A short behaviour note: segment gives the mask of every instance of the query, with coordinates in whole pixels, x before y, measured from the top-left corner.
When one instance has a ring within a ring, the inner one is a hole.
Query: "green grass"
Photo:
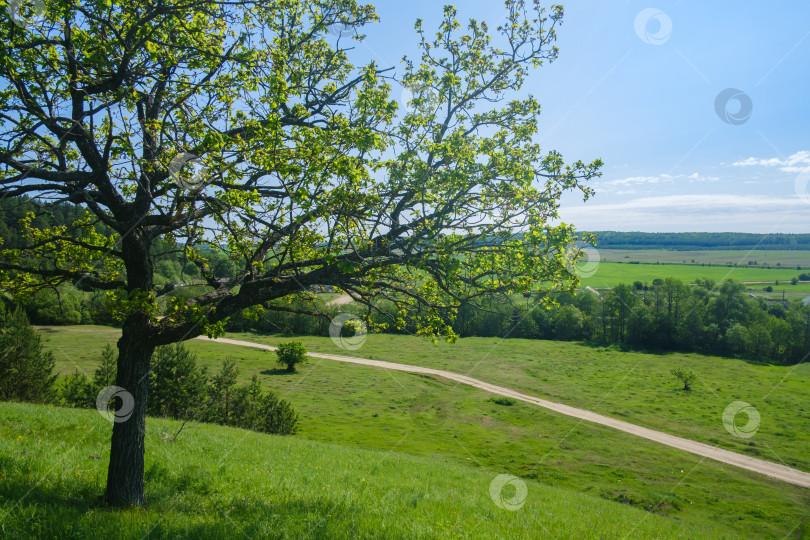
[[[749,261],[774,266],[778,263],[782,266],[795,269],[797,265],[805,269],[810,268],[810,252],[793,250],[720,250],[684,251],[657,249],[634,250],[620,249],[599,249],[601,259],[611,262],[617,262],[638,261],[643,263],[698,264],[732,264],[736,263],[740,266],[746,266]]]
[[[465,338],[452,345],[442,343],[437,345],[404,336],[370,335],[359,351],[341,351],[327,338],[300,338],[310,351],[348,354],[367,358],[393,361],[448,370],[512,388],[540,397],[584,408],[644,426],[810,471],[810,363],[793,366],[756,365],[742,360],[683,353],[650,354],[595,347],[576,343],[517,339]],[[731,402],[740,400],[753,404],[761,414],[761,424],[755,437],[747,440],[731,436],[722,425],[722,412]],[[685,392],[670,372],[675,365],[691,369],[699,376],[691,392]],[[228,337],[271,344],[277,343],[282,338],[234,334]]]
[[[689,265],[677,264],[630,264],[626,262],[606,262],[602,261],[599,265],[594,275],[586,278],[581,279],[583,285],[587,285],[598,288],[612,287],[620,283],[631,284],[635,281],[645,282],[651,284],[654,279],[672,277],[687,283],[693,283],[696,278],[709,278],[719,282],[728,279],[746,282],[768,282],[772,284],[778,279],[782,285],[786,281],[789,288],[790,279],[803,272],[792,268],[763,268]]]
[[[608,429],[562,416],[524,403],[506,407],[490,401],[491,394],[439,379],[315,359],[301,367],[299,375],[277,374],[274,353],[192,339],[187,346],[199,356],[200,363],[215,369],[227,355],[238,359],[243,382],[256,372],[264,383],[290,401],[302,415],[299,438],[382,451],[396,450],[448,463],[513,474],[545,484],[621,502],[697,526],[717,526],[731,536],[803,536],[810,503],[808,491]],[[462,339],[455,347],[402,336],[371,335],[358,351],[341,351],[327,338],[298,338],[233,334],[228,337],[272,344],[293,339],[302,340],[310,350],[382,359],[448,369],[633,422],[806,469],[808,458],[808,366],[791,368],[750,365],[740,361],[693,355],[650,355],[598,349],[576,344],[528,340]],[[99,327],[67,327],[43,333],[64,374],[78,368],[92,372],[103,344],[117,340],[118,330]],[[737,399],[753,402],[763,415],[760,431],[749,442],[729,436],[719,419],[726,405]],[[668,370],[674,365],[690,366],[700,377],[694,391],[684,394]],[[782,383],[766,400],[762,397],[782,378]]]
[[[183,431],[175,441],[165,437],[178,429],[178,422],[150,419],[147,425],[146,450],[147,506],[139,509],[111,510],[98,502],[105,482],[110,424],[96,412],[20,404],[0,403],[0,531],[5,538],[240,538],[466,538],[618,538],[622,536],[668,538],[722,537],[723,532],[713,527],[698,527],[644,512],[619,503],[527,481],[525,505],[515,512],[499,508],[490,499],[489,487],[496,474],[432,458],[410,456],[399,452],[380,452],[248,432],[208,424]]]

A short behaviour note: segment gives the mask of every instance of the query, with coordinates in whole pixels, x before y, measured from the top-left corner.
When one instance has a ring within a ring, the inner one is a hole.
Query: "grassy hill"
[[[147,507],[139,509],[111,511],[99,503],[106,472],[110,424],[95,411],[65,409],[25,404],[0,403],[0,532],[4,538],[179,538],[414,538],[618,538],[623,536],[669,538],[722,537],[722,532],[711,527],[696,527],[595,497],[527,481],[528,493],[523,507],[515,512],[497,507],[490,498],[489,487],[496,473],[392,451],[382,452],[255,433],[221,426],[201,425],[182,431],[175,441],[170,438],[180,423],[150,418],[147,424]]]
[[[453,464],[487,471],[491,475],[506,472],[553,487],[567,489],[623,504],[699,527],[717,528],[732,537],[801,537],[806,534],[810,492],[796,487],[522,403],[507,407],[492,402],[488,393],[439,379],[316,359],[302,366],[300,374],[291,375],[275,370],[273,353],[194,339],[185,344],[198,355],[199,363],[214,371],[228,355],[238,361],[243,382],[258,373],[262,383],[293,403],[302,416],[298,438],[371,450],[402,452],[426,457],[432,462]],[[809,367],[758,366],[735,360],[694,355],[625,353],[572,343],[474,338],[437,346],[408,336],[371,335],[358,351],[341,351],[327,338],[301,338],[310,350],[391,360],[451,370],[627,420],[801,468],[808,462],[807,384],[810,377]],[[64,327],[43,331],[46,346],[55,352],[60,372],[92,371],[103,344],[117,340],[118,330],[101,327]],[[726,432],[720,419],[724,407],[736,398],[754,403],[763,415],[760,430],[752,440],[735,439]],[[693,368],[701,378],[691,393],[681,392],[668,369],[681,363]],[[291,337],[238,335],[229,336],[274,345]]]

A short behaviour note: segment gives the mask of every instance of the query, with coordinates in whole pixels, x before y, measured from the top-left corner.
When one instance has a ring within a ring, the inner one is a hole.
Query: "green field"
[[[582,278],[582,283],[596,288],[612,287],[620,283],[631,284],[635,281],[651,284],[654,279],[672,277],[687,283],[692,283],[698,278],[708,278],[720,282],[727,279],[732,279],[744,282],[765,282],[773,284],[777,280],[789,289],[791,278],[796,277],[802,272],[793,268],[772,268],[709,266],[674,264],[634,264],[618,262],[607,262],[601,261],[593,276]]]
[[[718,265],[735,264],[739,266],[747,266],[749,262],[755,262],[760,265],[780,266],[794,269],[799,266],[806,270],[810,268],[810,251],[788,250],[715,250],[685,251],[658,249],[631,250],[623,249],[598,249],[602,260],[610,262],[621,262],[636,261],[644,263],[697,264],[705,263]]]
[[[753,536],[804,537],[810,502],[808,491],[608,429],[579,421],[522,403],[508,407],[494,404],[487,393],[438,379],[322,360],[313,360],[296,375],[276,374],[272,352],[194,340],[187,345],[199,355],[200,363],[215,368],[227,355],[238,359],[243,380],[258,372],[265,384],[293,403],[301,415],[301,430],[295,438],[430,457],[431,461],[483,469],[492,474],[506,472],[544,484],[620,502],[698,527],[719,527],[730,537]],[[808,470],[808,383],[810,372],[805,365],[796,369],[750,365],[741,361],[691,355],[650,355],[598,349],[571,343],[473,338],[459,340],[457,346],[439,345],[404,336],[371,335],[359,351],[341,351],[327,338],[301,338],[311,350],[391,360],[448,369],[633,422]],[[74,327],[43,332],[63,371],[91,370],[96,364],[94,351],[117,338],[117,330],[95,327]],[[731,437],[719,419],[726,404],[738,399],[753,403],[763,416],[758,435],[747,441]],[[683,393],[668,372],[671,365],[690,365],[701,377],[693,392]],[[274,344],[287,338],[279,336],[258,337],[237,334],[228,336]]]
[[[636,537],[677,538],[722,537],[722,527],[698,527],[593,496],[550,487],[528,479],[525,503],[517,512],[496,507],[488,491],[496,474],[438,458],[412,456],[396,451],[379,452],[255,433],[207,424],[183,431],[175,441],[166,438],[180,427],[178,422],[152,419],[147,423],[146,446],[147,507],[139,509],[113,511],[97,503],[105,481],[110,424],[96,412],[22,404],[0,403],[0,530],[5,538],[283,538],[287,539],[543,538],[620,538],[627,532]]]

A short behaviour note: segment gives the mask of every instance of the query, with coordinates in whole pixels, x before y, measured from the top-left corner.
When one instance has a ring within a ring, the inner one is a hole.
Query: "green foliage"
[[[671,370],[671,374],[680,381],[683,385],[683,391],[691,391],[691,386],[695,381],[697,379],[697,375],[693,371],[689,369],[685,369],[681,367],[676,367]]]
[[[278,363],[285,366],[288,372],[295,373],[297,365],[304,362],[307,357],[307,353],[306,349],[301,342],[297,341],[279,344],[276,351]]]
[[[43,351],[40,335],[32,328],[24,311],[20,308],[11,309],[3,304],[0,308],[0,400],[13,401],[48,402],[54,397],[53,386],[57,376],[53,374],[55,362],[52,352]]]
[[[101,389],[115,384],[117,369],[117,361],[118,351],[111,345],[107,343],[101,353],[100,364],[94,373],[93,384],[96,389]]]
[[[199,418],[204,421],[239,427],[262,432],[285,435],[294,434],[297,430],[298,417],[289,402],[278,398],[271,390],[264,394],[256,374],[248,386],[236,386],[239,370],[231,358],[223,362],[222,370],[211,378],[211,384],[208,389],[207,400]]]
[[[513,406],[517,404],[517,402],[515,399],[507,397],[495,397],[487,400],[498,405],[507,406]]]
[[[59,391],[59,404],[68,407],[89,408],[95,404],[96,395],[93,391],[94,385],[90,382],[85,374],[77,371],[62,379]]]
[[[223,363],[221,370],[211,378],[211,383],[208,393],[208,397],[206,407],[205,418],[212,422],[228,425],[233,422],[233,404],[235,397],[237,378],[239,371],[233,358],[226,358]]]
[[[272,391],[264,393],[258,380],[258,376],[254,374],[249,385],[238,388],[235,396],[232,416],[230,425],[256,431],[284,435],[294,434],[297,430],[298,416],[288,401],[279,399]]]
[[[101,352],[98,366],[95,370],[92,380],[88,380],[86,375],[78,371],[64,378],[59,389],[59,404],[70,407],[91,408],[96,406],[96,399],[100,391],[104,388],[115,384],[117,365],[117,350],[108,343]]]
[[[229,358],[224,361],[220,371],[209,378],[205,367],[197,367],[197,357],[182,344],[174,344],[156,348],[152,360],[149,387],[148,414],[153,416],[222,424],[275,434],[293,434],[297,430],[298,416],[288,401],[278,398],[273,391],[263,392],[257,375],[253,377],[248,385],[237,385],[239,371],[235,361]],[[83,373],[77,372],[63,378],[59,392],[60,404],[71,407],[95,408],[97,394],[105,387],[115,384],[117,354],[112,346],[106,345],[102,351],[93,379],[89,380]]]
[[[192,354],[181,344],[158,347],[152,357],[151,373],[149,384],[149,393],[147,413],[154,416],[163,416],[178,419],[199,418],[197,412],[201,409],[206,398],[207,373],[205,369],[199,369],[196,364],[196,357]]]

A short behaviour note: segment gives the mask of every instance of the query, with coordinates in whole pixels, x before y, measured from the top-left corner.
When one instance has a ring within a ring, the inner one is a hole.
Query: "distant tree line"
[[[675,278],[665,278],[646,284],[639,281],[599,291],[554,294],[555,307],[548,309],[541,306],[538,296],[521,297],[517,295],[490,302],[487,309],[460,308],[454,326],[455,333],[463,337],[490,337],[582,341],[637,350],[694,352],[744,358],[760,362],[794,364],[803,361],[810,352],[810,307],[798,300],[788,303],[749,296],[743,283],[732,280],[716,283],[710,279],[699,279],[688,285]],[[267,313],[250,318],[238,317],[229,322],[228,330],[262,333],[281,333],[295,335],[329,335],[329,317],[339,311],[353,311],[359,316],[364,315],[359,305],[322,306],[325,317],[315,318],[294,313],[294,302],[289,313]],[[384,332],[415,333],[415,328],[406,327],[402,332],[392,330],[391,321],[397,319],[394,307],[381,302],[371,314],[372,324],[388,325]]]
[[[688,286],[673,278],[654,280],[652,284],[619,285],[598,296],[594,293],[560,294],[553,299],[559,304],[555,309],[533,308],[536,298],[516,303],[512,297],[491,301],[485,310],[460,307],[454,329],[461,336],[488,336],[587,341],[638,348],[691,351],[738,356],[763,361],[793,363],[801,361],[810,349],[810,308],[798,302],[789,305],[746,297],[744,285],[730,280],[718,285],[706,279]],[[603,231],[598,233],[599,248],[644,249],[715,249],[719,248],[810,249],[810,234],[686,233],[651,233]],[[320,296],[302,292],[301,298],[281,301],[286,311],[253,310],[228,320],[227,330],[296,335],[328,335],[330,319],[339,312],[357,309],[349,306],[329,306]],[[22,306],[33,324],[116,324],[105,293],[84,289],[81,283],[60,282],[40,291]],[[158,300],[163,308],[173,299],[193,298],[209,285],[195,280],[200,270],[185,258],[184,249],[159,243],[152,256],[158,282],[167,286]],[[79,212],[72,204],[45,205],[25,197],[0,199],[0,249],[18,245],[17,222],[31,211],[43,226],[72,224]],[[206,252],[217,277],[234,277],[234,265],[224,253]],[[394,308],[381,303],[371,315],[373,323],[386,324],[397,318]],[[323,317],[312,317],[301,312],[311,310],[313,302]],[[802,273],[793,282],[810,280],[810,274]]]
[[[558,304],[556,308],[533,307],[537,299],[529,297],[524,304],[506,299],[501,303],[492,303],[488,311],[462,309],[456,322],[456,331],[462,336],[483,336],[563,340],[579,340],[638,349],[690,351],[747,358],[758,361],[791,364],[803,361],[810,350],[810,307],[797,300],[786,305],[781,302],[749,297],[744,284],[730,279],[718,285],[711,280],[700,280],[690,286],[674,278],[655,279],[651,286],[636,282],[631,285],[622,284],[599,293],[586,291],[573,294],[558,294],[555,299]]]
[[[810,234],[790,234],[778,233],[764,234],[742,233],[655,233],[633,232],[599,231],[592,233],[598,235],[598,247],[605,249],[662,249],[685,250],[731,249],[786,250],[803,250],[810,249]]]

